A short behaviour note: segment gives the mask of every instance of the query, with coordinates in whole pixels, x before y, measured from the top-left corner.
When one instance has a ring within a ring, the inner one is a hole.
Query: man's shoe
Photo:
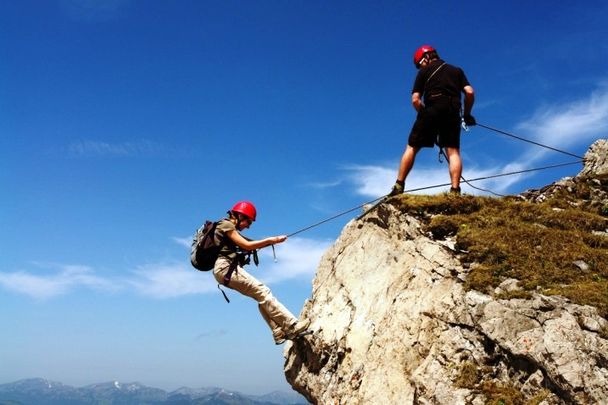
[[[404,185],[403,185],[399,183],[395,183],[393,187],[388,195],[391,196],[402,194],[404,190]]]
[[[459,195],[461,194],[461,188],[459,187],[453,188],[455,187],[451,187],[450,192],[450,194],[454,194]]]

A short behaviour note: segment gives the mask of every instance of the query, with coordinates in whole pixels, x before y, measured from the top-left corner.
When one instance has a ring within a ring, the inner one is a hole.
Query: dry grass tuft
[[[423,219],[427,225],[426,229],[435,239],[443,239],[450,236],[456,238],[457,248],[464,252],[460,261],[477,264],[468,276],[466,288],[484,291],[494,288],[507,278],[514,278],[520,281],[519,285],[526,291],[539,291],[545,294],[558,294],[568,298],[574,303],[596,306],[603,317],[608,317],[608,236],[602,233],[608,229],[608,218],[604,217],[596,205],[574,207],[572,202],[565,203],[558,198],[539,204],[530,203],[512,198],[496,198],[446,195],[420,196],[405,195],[391,200],[391,204],[408,213]]]

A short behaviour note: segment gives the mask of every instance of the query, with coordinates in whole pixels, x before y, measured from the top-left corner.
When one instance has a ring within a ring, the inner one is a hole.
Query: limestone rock
[[[312,297],[305,304],[300,317],[311,321],[312,334],[285,346],[285,373],[290,384],[315,404],[485,404],[484,386],[513,387],[527,400],[540,399],[543,404],[608,403],[608,343],[605,332],[608,324],[593,307],[575,305],[560,297],[534,294],[532,299],[502,299],[475,291],[466,291],[462,286],[468,270],[462,267],[452,250],[424,234],[417,219],[404,214],[389,204],[384,204],[360,220],[354,220],[347,224],[339,238],[323,257],[314,280]],[[509,281],[500,287],[506,292],[518,286]]]
[[[584,206],[595,207],[603,215],[608,215],[608,139],[599,139],[591,145],[584,157],[584,167],[576,176],[564,178],[542,188],[538,190],[527,190],[518,197],[533,202],[543,202],[550,198],[557,196],[566,200],[573,206],[578,207]]]
[[[588,176],[596,178],[604,178],[608,177],[608,139],[600,139],[593,144],[586,153],[584,157],[585,160],[584,167],[579,176]]]

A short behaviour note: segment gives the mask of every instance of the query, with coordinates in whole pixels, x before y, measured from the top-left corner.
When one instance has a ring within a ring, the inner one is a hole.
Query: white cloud
[[[0,285],[9,290],[24,294],[37,299],[47,299],[68,293],[78,288],[83,287],[98,290],[114,290],[118,288],[116,284],[95,275],[92,269],[86,266],[66,265],[62,266],[58,265],[51,266],[60,268],[57,273],[48,275],[40,275],[24,272],[0,273]]]
[[[181,246],[191,249],[192,245],[192,242],[193,238],[191,237],[187,237],[183,238],[179,237],[172,237],[171,239],[176,243]]]
[[[139,267],[133,271],[135,278],[126,279],[126,283],[132,286],[140,293],[149,297],[162,299],[178,297],[183,295],[200,294],[216,290],[217,284],[211,272],[201,272],[190,266],[190,263],[176,263],[174,264],[154,264],[144,265]]]
[[[388,193],[394,183],[396,175],[396,170],[387,167],[370,165],[351,165],[346,168],[349,172],[349,179],[355,186],[355,192],[361,196],[377,198]],[[414,167],[406,181],[406,192],[413,194],[422,194],[431,195],[445,192],[449,190],[449,174],[447,164],[430,169]],[[470,183],[476,187],[482,189],[488,189],[497,193],[503,193],[513,184],[519,180],[521,175],[481,180]],[[520,164],[510,164],[501,169],[495,167],[484,169],[476,167],[469,167],[463,172],[463,176],[468,180],[476,179],[523,169]],[[462,191],[469,194],[488,194],[483,191],[470,186],[465,182],[461,182]]]
[[[608,84],[603,84],[586,99],[576,100],[567,104],[542,106],[528,119],[515,126],[519,131],[532,134],[524,138],[566,151],[582,144],[586,146],[608,133]],[[397,162],[392,167],[379,165],[360,165],[354,164],[343,167],[347,172],[348,181],[354,185],[356,193],[363,196],[377,198],[388,193],[394,183],[397,173]],[[502,168],[495,165],[488,168],[465,165],[463,175],[467,180],[497,175],[533,168],[534,164],[541,161],[549,153],[557,153],[533,145],[515,162],[505,162]],[[422,189],[411,193],[416,194],[434,194],[447,191],[448,186],[426,189],[424,187],[449,184],[448,166],[445,164],[431,169],[414,166],[406,181],[406,191]],[[478,181],[471,183],[477,187],[491,190],[497,193],[506,193],[509,188],[528,177],[534,175],[532,172],[519,174]],[[462,182],[461,186],[464,192],[471,194],[485,193],[475,189]]]
[[[277,261],[275,264],[271,247],[265,248],[259,251],[260,264],[258,272],[253,264],[248,268],[256,278],[258,278],[264,282],[270,284],[297,278],[312,280],[319,263],[322,255],[330,246],[333,241],[327,240],[319,240],[294,237],[281,244],[275,246]]]
[[[518,130],[524,131],[530,135],[530,139],[559,149],[567,151],[575,146],[583,144],[587,146],[592,142],[608,133],[608,85],[603,84],[586,99],[575,100],[567,104],[542,106],[528,119],[517,125]],[[540,149],[534,148],[521,160],[528,161],[532,160],[538,161],[548,153],[556,153],[546,149]]]
[[[348,173],[348,180],[355,185],[355,192],[361,196],[377,198],[382,196],[388,194],[395,181],[397,174],[397,168],[377,165],[350,165],[343,167]],[[430,169],[415,167],[407,178],[406,185],[406,191],[411,190],[415,190],[435,185],[449,183],[449,177],[447,165],[443,165],[436,168]],[[412,192],[415,194],[431,194],[444,192],[449,185],[444,187],[423,190]]]
[[[322,189],[333,188],[338,186],[342,184],[342,180],[333,180],[335,181],[317,182],[312,182],[307,184],[307,186],[317,189]]]
[[[214,338],[224,336],[228,334],[228,331],[224,329],[218,329],[216,330],[212,330],[204,332],[196,336],[195,340],[201,340],[209,338]]]
[[[388,193],[394,183],[396,175],[396,167],[390,168],[373,165],[360,165],[355,164],[342,167],[348,174],[348,180],[355,185],[355,190],[357,194],[367,197],[379,197]]]
[[[191,267],[189,262],[177,262],[173,263],[157,263],[138,266],[125,277],[115,277],[105,278],[97,276],[91,267],[68,265],[44,265],[58,270],[53,274],[38,275],[31,272],[0,272],[0,287],[38,299],[48,299],[58,296],[68,294],[80,288],[109,291],[124,290],[131,290],[153,299],[169,299],[187,295],[217,292],[217,283],[211,271],[201,272]],[[279,262],[274,263],[271,249],[267,248],[259,251],[261,264],[259,273],[252,265],[246,269],[253,271],[254,276],[270,284],[290,279],[312,278],[322,254],[330,245],[331,241],[308,239],[294,237],[282,244],[275,247]],[[186,247],[185,239],[173,238]]]
[[[217,291],[217,283],[211,272],[200,272],[191,267],[189,263],[175,263],[173,264],[151,264],[139,267],[131,273],[136,277],[127,279],[126,283],[132,286],[141,294],[152,298],[163,299],[193,294],[201,294]],[[270,246],[259,251],[260,264],[258,268],[252,263],[246,268],[253,276],[269,284],[292,279],[302,278],[311,279],[318,265],[322,255],[332,242],[328,240],[318,240],[294,237],[275,247],[278,260],[275,264]]]
[[[500,194],[506,194],[511,185],[515,184],[522,179],[525,174],[518,174],[498,177],[471,182],[472,186],[469,186],[465,181],[461,181],[461,188],[464,193],[476,195],[489,194],[495,193]],[[494,166],[490,168],[484,169],[476,167],[467,168],[463,175],[465,179],[470,180],[493,176],[520,171],[525,168],[519,163],[510,163],[501,168]]]

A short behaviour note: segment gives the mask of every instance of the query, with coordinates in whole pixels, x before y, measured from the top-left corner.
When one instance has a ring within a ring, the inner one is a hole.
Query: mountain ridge
[[[73,387],[62,383],[41,378],[30,378],[0,385],[0,404],[43,405],[78,405],[107,404],[134,405],[146,404],[155,405],[189,405],[202,403],[216,405],[298,405],[308,403],[298,394],[279,391],[275,391],[264,395],[250,395],[217,387],[206,387],[194,389],[186,387],[182,387],[172,391],[168,391],[143,385],[137,382],[124,383],[116,381],[90,384],[82,387]]]

